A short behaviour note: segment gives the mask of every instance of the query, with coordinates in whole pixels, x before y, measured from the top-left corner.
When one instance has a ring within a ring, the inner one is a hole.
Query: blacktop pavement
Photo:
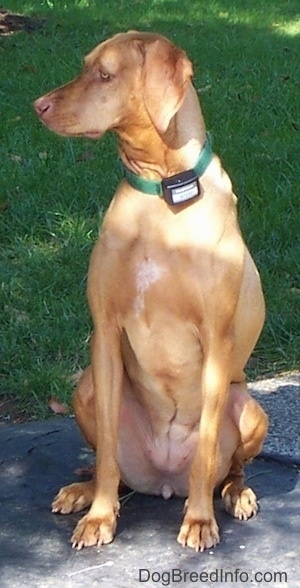
[[[83,443],[73,418],[54,418],[48,421],[0,425],[0,588],[64,588],[102,586],[109,588],[155,587],[168,586],[247,587],[300,588],[300,486],[299,482],[300,460],[300,374],[295,373],[278,378],[251,383],[251,389],[270,416],[270,430],[262,453],[247,469],[247,475],[260,500],[260,511],[257,517],[245,522],[236,521],[224,512],[219,497],[215,501],[216,514],[221,530],[221,543],[215,548],[199,554],[175,542],[183,512],[183,500],[175,498],[166,501],[162,498],[134,494],[123,499],[116,537],[110,545],[85,549],[81,551],[72,550],[69,540],[80,514],[64,516],[51,513],[49,506],[54,495],[60,486],[76,480],[75,470],[91,463],[92,455]]]

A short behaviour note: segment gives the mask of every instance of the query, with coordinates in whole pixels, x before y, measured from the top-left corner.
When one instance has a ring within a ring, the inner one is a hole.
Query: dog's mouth
[[[86,137],[84,138],[96,139],[100,138],[103,134],[102,132],[94,130],[95,131],[91,130],[92,131],[88,131],[81,134],[81,136]]]

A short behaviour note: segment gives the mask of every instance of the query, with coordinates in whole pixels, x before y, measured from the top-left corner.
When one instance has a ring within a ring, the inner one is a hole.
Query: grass
[[[249,374],[252,378],[299,368],[300,285],[299,216],[300,107],[299,96],[300,62],[300,20],[298,0],[254,0],[248,3],[241,0],[189,0],[184,3],[174,0],[112,0],[108,3],[84,0],[7,0],[4,7],[39,20],[39,26],[31,32],[23,31],[0,38],[0,53],[2,69],[0,95],[2,115],[0,133],[1,181],[0,204],[0,346],[1,350],[0,395],[14,399],[29,414],[44,418],[49,414],[48,401],[54,396],[64,403],[69,404],[72,388],[72,375],[87,364],[91,325],[85,299],[85,284],[89,257],[102,217],[117,184],[119,175],[114,137],[108,136],[98,142],[62,139],[52,134],[39,123],[31,107],[32,101],[42,93],[72,78],[80,69],[83,55],[95,45],[115,32],[134,28],[157,31],[169,37],[188,52],[194,63],[196,89],[206,88],[200,97],[207,125],[214,138],[214,147],[230,174],[239,197],[239,215],[243,233],[261,273],[268,309],[266,326],[250,363]]]

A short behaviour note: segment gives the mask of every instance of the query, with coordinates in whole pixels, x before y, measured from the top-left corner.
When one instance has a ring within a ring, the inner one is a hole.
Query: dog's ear
[[[163,134],[167,129],[171,120],[182,104],[184,100],[188,82],[193,74],[192,65],[183,50],[174,46],[165,39],[159,39],[144,45],[144,60],[142,78],[144,103],[151,120],[159,133]]]

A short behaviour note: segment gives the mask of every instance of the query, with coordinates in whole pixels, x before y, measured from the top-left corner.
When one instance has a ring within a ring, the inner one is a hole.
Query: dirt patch
[[[36,420],[24,410],[20,409],[15,401],[6,397],[0,397],[0,426],[6,424],[16,424],[31,421],[29,420]]]
[[[12,13],[4,9],[0,9],[0,36],[6,36],[11,35],[17,32],[24,31],[31,33],[37,30],[43,25],[43,21],[41,19],[33,18],[16,13]]]

